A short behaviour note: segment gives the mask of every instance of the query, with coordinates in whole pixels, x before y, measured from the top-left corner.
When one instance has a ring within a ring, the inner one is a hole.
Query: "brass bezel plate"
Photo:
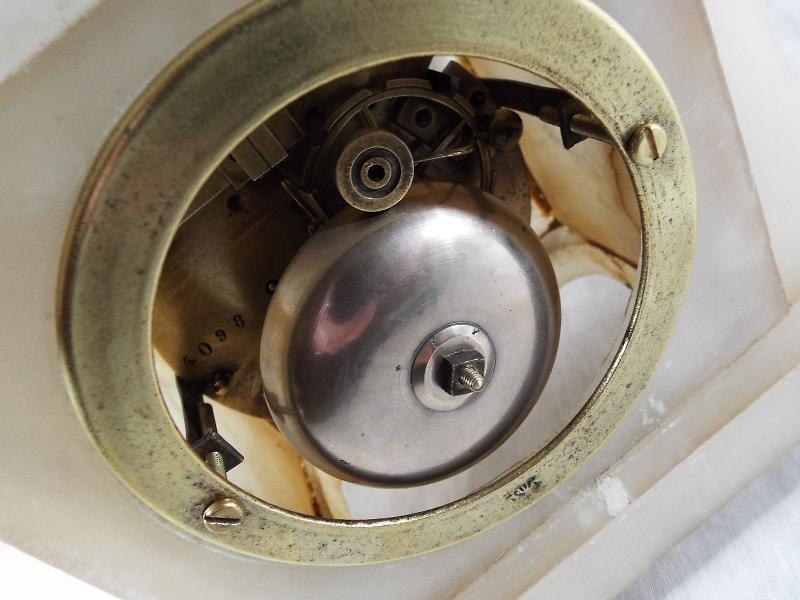
[[[674,325],[689,275],[695,228],[694,180],[688,146],[676,109],[661,79],[636,45],[611,19],[585,0],[511,0],[500,9],[492,3],[451,0],[395,2],[302,0],[255,3],[232,15],[189,47],[148,86],[111,134],[88,175],[78,201],[64,251],[58,302],[58,327],[67,379],[77,410],[94,441],[118,477],[148,506],[183,530],[237,552],[291,563],[352,564],[398,559],[453,544],[513,516],[548,493],[600,446],[622,419],[652,373]],[[184,211],[204,180],[241,139],[266,118],[306,92],[336,78],[388,60],[437,54],[471,55],[506,62],[545,77],[583,102],[607,129],[628,166],[640,206],[642,225],[642,256],[639,281],[628,312],[629,321],[608,369],[579,413],[557,437],[524,464],[476,492],[452,504],[412,515],[367,521],[332,521],[299,515],[262,502],[213,474],[188,448],[167,413],[154,372],[151,337],[152,308],[161,266]],[[624,143],[642,123],[653,121],[663,127],[669,141],[660,159],[644,167],[631,162]],[[205,506],[219,498],[235,498],[243,507],[242,523],[221,533],[208,532],[202,519]]]

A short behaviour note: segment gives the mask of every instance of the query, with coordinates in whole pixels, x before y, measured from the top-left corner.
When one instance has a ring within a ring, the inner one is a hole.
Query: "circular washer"
[[[383,130],[367,130],[361,132],[345,146],[337,161],[336,168],[336,182],[337,188],[343,199],[353,207],[366,212],[376,212],[388,209],[401,201],[410,188],[414,177],[414,161],[408,146],[394,134]]]
[[[457,409],[475,397],[479,392],[475,391],[454,395],[445,390],[437,375],[437,370],[441,368],[441,363],[447,355],[454,351],[463,350],[477,351],[484,365],[480,372],[485,385],[493,376],[496,359],[496,351],[490,338],[482,328],[474,323],[451,323],[428,336],[418,349],[412,362],[411,373],[411,385],[415,395],[420,402],[429,409],[437,411],[451,411]],[[554,287],[551,302],[559,303],[558,292]]]

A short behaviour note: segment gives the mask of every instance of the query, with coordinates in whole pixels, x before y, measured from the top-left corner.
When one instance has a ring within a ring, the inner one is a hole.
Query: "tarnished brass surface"
[[[168,252],[159,281],[153,312],[153,339],[155,347],[177,374],[185,380],[201,384],[209,381],[216,374],[223,374],[227,380],[223,400],[227,405],[249,414],[268,416],[262,396],[258,364],[258,351],[266,308],[271,297],[270,282],[277,281],[292,257],[308,237],[306,217],[291,209],[290,200],[275,179],[267,177],[251,183],[234,193],[219,194],[180,227]]]
[[[95,443],[118,476],[151,508],[186,531],[238,552],[277,560],[306,563],[345,564],[385,561],[428,551],[462,540],[508,518],[541,498],[591,455],[617,426],[653,371],[673,327],[690,269],[695,223],[693,175],[688,147],[676,110],[659,76],[628,36],[606,16],[584,0],[512,0],[499,9],[494,3],[453,0],[395,2],[303,0],[257,3],[233,15],[190,47],[147,88],[112,134],[87,177],[66,243],[58,303],[60,336],[67,378],[77,409]],[[154,375],[150,329],[157,281],[168,246],[192,197],[217,164],[259,123],[298,96],[338,76],[391,59],[434,54],[466,54],[495,59],[529,69],[568,91],[591,110],[623,152],[629,136],[644,122],[656,122],[670,139],[662,157],[648,166],[636,165],[625,155],[642,212],[643,246],[639,282],[629,310],[630,320],[605,376],[567,428],[527,462],[475,493],[452,504],[418,514],[364,522],[334,521],[304,517],[264,503],[213,475],[187,447],[167,414]],[[218,498],[232,498],[243,505],[242,523],[224,533],[210,533],[203,524],[203,510]]]

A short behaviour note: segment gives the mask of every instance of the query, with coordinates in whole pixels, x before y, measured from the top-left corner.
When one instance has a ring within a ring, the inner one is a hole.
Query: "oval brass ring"
[[[455,543],[509,518],[541,498],[591,455],[616,427],[653,372],[676,318],[690,269],[695,227],[694,184],[688,145],[675,108],[662,81],[637,46],[613,21],[585,0],[512,0],[499,12],[491,2],[409,0],[401,3],[357,0],[330,5],[328,0],[258,2],[234,14],[194,43],[149,85],[111,134],[88,175],[78,201],[62,259],[58,327],[68,384],[76,407],[93,440],[119,478],[160,516],[201,538],[248,555],[299,563],[348,564],[392,560]],[[188,448],[168,416],[155,376],[150,331],[152,307],[161,265],[185,208],[213,168],[254,127],[293,99],[334,78],[389,60],[435,54],[473,55],[506,62],[543,76],[582,101],[602,123],[624,155],[640,205],[643,237],[640,277],[628,311],[629,321],[606,373],[575,418],[555,439],[523,465],[469,496],[431,511],[389,519],[341,522],[305,517],[264,503],[212,474]],[[661,159],[647,166],[635,165],[623,149],[629,136],[645,121],[658,122],[670,141]],[[243,506],[242,524],[218,535],[203,525],[203,508],[214,498],[234,498]]]

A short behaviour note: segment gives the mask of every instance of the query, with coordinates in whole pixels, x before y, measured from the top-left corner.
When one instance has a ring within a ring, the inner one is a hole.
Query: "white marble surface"
[[[643,571],[663,554],[664,545],[673,546],[717,511],[732,497],[780,456],[798,444],[798,431],[796,425],[800,420],[800,405],[795,401],[800,387],[800,365],[777,382],[759,398],[700,446],[613,520],[586,544],[556,565],[534,586],[520,596],[526,600],[541,598],[558,598],[562,600],[582,600],[586,598],[608,598],[622,592],[630,582],[631,575]],[[766,595],[727,596],[734,599],[771,598]]]
[[[4,0],[0,6],[0,62],[0,82],[20,69],[29,60],[54,40],[96,5],[101,0]]]
[[[0,542],[0,595],[4,598],[57,598],[61,600],[114,600],[115,597],[85,582],[22,552],[13,546]]]
[[[795,200],[799,189],[795,169],[798,160],[793,141],[797,124],[794,119],[786,119],[800,101],[800,5],[794,0],[771,0],[723,2],[708,0],[706,4],[719,51],[756,179],[775,257],[780,270],[787,298],[795,303],[800,297],[800,264],[797,235],[800,230],[800,210]],[[720,599],[759,598],[794,599],[800,596],[800,448],[796,446],[726,506],[698,528],[632,583],[619,598],[624,599]],[[747,22],[748,52],[741,52],[742,22]],[[782,133],[774,136],[776,124]],[[765,104],[770,104],[770,111],[762,110]]]
[[[800,121],[794,117],[800,100],[800,4],[795,0],[705,0],[709,20],[746,149],[753,179],[757,186],[764,217],[768,226],[771,245],[787,299],[791,303],[800,300],[800,265],[797,248],[797,233],[800,229],[800,180],[797,176],[797,140],[800,136]]]
[[[142,87],[170,58],[201,31],[242,3],[236,0],[201,1],[111,0],[102,3],[0,85],[0,179],[4,184],[0,224],[4,342],[14,350],[0,365],[0,377],[7,382],[5,418],[0,423],[0,452],[7,456],[26,447],[27,461],[4,462],[0,468],[7,485],[0,487],[0,538],[101,587],[131,598],[203,597],[213,595],[305,597],[324,591],[329,597],[370,598],[379,587],[383,598],[447,598],[580,492],[604,497],[592,482],[705,381],[719,373],[785,314],[787,307],[741,141],[699,0],[639,3],[611,0],[600,2],[643,45],[672,90],[686,125],[696,162],[700,215],[697,262],[683,316],[665,361],[647,393],[615,437],[575,477],[530,510],[474,540],[427,556],[383,565],[342,569],[303,568],[243,559],[183,537],[153,517],[113,477],[79,425],[64,388],[55,336],[53,299],[63,235],[79,185],[103,138]],[[574,541],[553,530],[550,546],[564,552]],[[575,523],[563,526],[578,537],[588,531]]]

